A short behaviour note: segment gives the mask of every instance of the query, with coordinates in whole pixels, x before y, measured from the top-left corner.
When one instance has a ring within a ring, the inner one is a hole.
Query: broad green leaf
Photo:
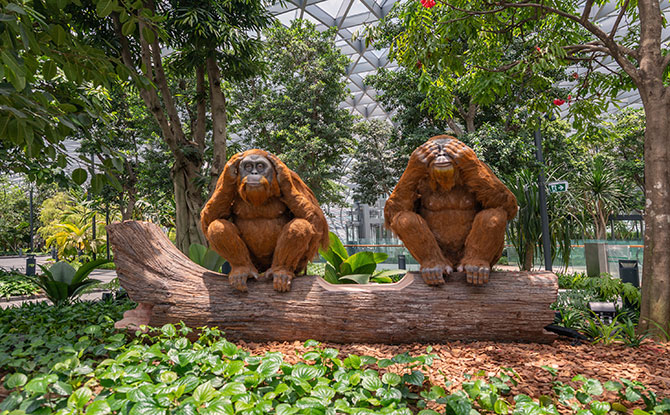
[[[330,263],[327,263],[325,269],[324,280],[332,284],[339,284],[340,282],[338,279],[337,272]]]
[[[246,387],[241,383],[235,382],[231,382],[224,385],[219,391],[223,396],[230,396],[242,394],[246,392]]]
[[[189,257],[193,262],[197,264],[202,265],[204,257],[207,251],[207,247],[201,244],[197,243],[192,243],[189,247]]]
[[[390,270],[386,270],[373,274],[374,277],[393,277],[391,276],[406,274],[408,270],[396,269],[392,269]]]
[[[77,408],[82,409],[90,400],[92,396],[92,391],[86,387],[82,387],[73,392],[73,394],[69,397],[67,402],[68,406]]]
[[[36,394],[43,395],[47,393],[48,389],[48,383],[46,379],[42,377],[38,377],[31,380],[25,385],[24,389],[27,391],[32,392]]]
[[[273,360],[264,360],[258,367],[256,371],[262,378],[266,378],[271,376],[277,373],[277,372],[281,366],[281,362]]]
[[[397,374],[389,372],[386,372],[382,377],[382,382],[386,384],[391,386],[395,386],[399,384],[402,380],[402,378]]]
[[[27,376],[25,374],[21,373],[14,373],[6,378],[5,383],[5,387],[9,390],[25,385],[28,380]]]
[[[107,17],[113,11],[116,6],[116,1],[114,0],[100,0],[97,4],[96,11],[99,17]]]
[[[106,415],[112,412],[111,408],[107,402],[103,400],[98,400],[92,402],[86,409],[85,415]]]
[[[196,388],[193,393],[193,399],[200,405],[201,405],[215,398],[217,394],[217,392],[212,386],[210,382],[205,382]]]
[[[583,387],[586,393],[590,394],[591,395],[598,396],[602,394],[603,393],[603,389],[602,385],[599,380],[593,379],[589,379],[584,383]]]
[[[358,252],[345,260],[343,264],[348,264],[353,274],[369,274],[373,273],[376,268],[376,264],[373,252]]]
[[[94,260],[81,265],[77,270],[72,280],[72,283],[78,283],[82,281],[87,278],[90,273],[101,265],[108,263],[109,261],[104,258]]]
[[[605,381],[604,388],[607,390],[616,392],[617,391],[621,390],[623,387],[624,386],[620,383],[615,381],[607,381],[606,383]]]
[[[371,274],[351,274],[349,275],[344,275],[339,279],[342,280],[340,281],[345,280],[353,282],[357,284],[368,284]]]
[[[500,399],[496,400],[493,408],[495,413],[499,415],[503,415],[508,414],[509,410],[509,404],[503,399]]]
[[[378,264],[381,263],[383,263],[387,258],[388,260],[388,254],[386,253],[379,253],[375,252],[374,254],[373,252],[374,258],[374,262]]]
[[[51,266],[49,270],[52,276],[54,281],[60,282],[70,286],[74,278],[76,271],[71,265],[63,261],[59,261]]]
[[[160,374],[160,378],[161,382],[168,384],[169,384],[177,380],[178,376],[175,372],[169,371],[165,371]]]
[[[364,375],[362,379],[361,384],[364,388],[370,391],[375,391],[381,388],[384,386],[381,379],[376,375],[370,375]]]
[[[590,408],[591,412],[595,415],[605,415],[609,412],[611,408],[610,404],[606,402],[595,401],[590,404]]]
[[[169,323],[162,326],[161,330],[162,334],[170,338],[176,336],[177,332],[175,326]]]
[[[277,405],[275,409],[276,413],[276,415],[292,415],[300,411],[300,408],[292,407],[290,405],[282,403],[282,404]]]
[[[403,380],[407,383],[418,386],[422,386],[425,378],[424,374],[420,371],[411,371],[411,374],[404,374],[403,376]]]
[[[320,370],[313,366],[299,364],[294,367],[291,373],[292,376],[303,380],[310,380],[320,376],[321,373]]]

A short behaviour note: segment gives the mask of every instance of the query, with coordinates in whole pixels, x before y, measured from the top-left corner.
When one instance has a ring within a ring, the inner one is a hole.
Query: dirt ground
[[[670,397],[670,344],[660,345],[648,340],[638,348],[632,348],[617,344],[613,345],[573,344],[568,340],[559,339],[550,345],[484,342],[453,342],[446,344],[431,345],[437,357],[428,374],[434,384],[444,385],[446,379],[453,383],[452,389],[465,380],[463,375],[485,370],[489,375],[497,374],[501,367],[513,368],[522,378],[519,384],[512,393],[523,393],[535,398],[551,393],[552,375],[540,366],[550,366],[558,371],[558,381],[569,382],[573,376],[579,374],[605,382],[609,380],[627,379],[640,381],[662,397]],[[323,344],[318,347],[332,347],[340,350],[340,357],[344,359],[348,354],[367,355],[379,358],[389,358],[406,351],[413,355],[425,354],[428,344],[415,344],[394,346],[374,344]],[[296,356],[305,352],[301,342],[243,343],[237,343],[254,354],[262,355],[267,351],[280,351],[286,356],[285,360],[293,364],[300,359]]]

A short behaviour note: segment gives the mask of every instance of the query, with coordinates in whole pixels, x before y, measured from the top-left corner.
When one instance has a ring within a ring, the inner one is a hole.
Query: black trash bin
[[[399,255],[398,256],[398,268],[403,270],[406,269],[406,256],[402,254],[401,254]]]
[[[626,283],[630,283],[637,288],[641,287],[640,286],[639,275],[638,260],[619,260],[619,276],[622,282]]]
[[[35,255],[31,254],[27,257],[26,264],[26,270],[25,275],[28,276],[35,276],[36,268],[36,260]]]

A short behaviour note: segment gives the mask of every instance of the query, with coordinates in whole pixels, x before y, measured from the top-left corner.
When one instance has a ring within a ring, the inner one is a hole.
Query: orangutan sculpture
[[[229,279],[232,286],[241,291],[247,291],[247,278],[259,278],[259,272],[265,272],[265,277],[273,279],[274,289],[281,292],[290,290],[291,281],[297,272],[302,272],[317,253],[319,247],[327,248],[329,242],[328,227],[325,217],[313,193],[297,175],[275,156],[263,150],[253,149],[234,155],[226,165],[218,180],[216,189],[200,214],[202,229],[211,247],[231,264]]]
[[[468,283],[482,285],[488,282],[491,268],[501,256],[504,245],[506,223],[516,215],[518,209],[515,197],[484,163],[478,159],[472,149],[452,136],[442,135],[433,137],[414,151],[404,172],[385,206],[385,225],[396,233],[410,252],[420,264],[423,280],[430,285],[440,285],[445,283],[444,277],[456,269],[460,272],[465,271]]]

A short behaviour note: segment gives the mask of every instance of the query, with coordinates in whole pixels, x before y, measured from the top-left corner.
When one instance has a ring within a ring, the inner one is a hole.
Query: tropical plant
[[[623,318],[623,323],[620,324],[620,328],[619,332],[621,339],[626,346],[633,347],[639,347],[645,339],[649,337],[649,333],[639,333],[639,330],[637,330],[637,324],[630,318],[624,315]]]
[[[388,254],[384,253],[375,253],[367,251],[358,252],[350,256],[337,235],[332,232],[329,232],[330,244],[327,250],[319,249],[319,253],[327,262],[325,269],[324,280],[333,284],[346,284],[350,283],[365,284],[369,283],[370,281],[384,283],[394,282],[391,277],[406,273],[406,270],[388,270],[375,273],[377,264],[383,262],[388,258]]]
[[[88,278],[88,275],[98,266],[107,262],[107,259],[100,259],[83,264],[76,270],[68,263],[60,261],[52,265],[48,268],[40,264],[43,274],[37,276],[36,282],[45,293],[48,299],[52,301],[55,305],[67,304],[82,294],[84,289],[100,282],[101,281]]]
[[[37,286],[33,280],[17,270],[6,271],[0,268],[0,297],[23,296],[35,294],[39,292],[39,286]]]
[[[514,247],[518,255],[518,263],[521,270],[528,270],[532,269],[536,246],[541,236],[542,228],[539,213],[539,196],[537,183],[537,179],[530,169],[523,169],[517,173],[514,177],[507,181],[507,186],[516,198],[519,207],[519,211],[516,216],[507,228],[507,239]]]
[[[80,254],[84,255],[88,257],[93,253],[101,253],[105,246],[106,242],[102,232],[97,233],[96,238],[92,239],[92,223],[89,222],[82,225],[78,225],[73,223],[62,223],[53,225],[59,230],[45,241],[47,249],[52,245],[56,245],[60,257],[74,260]],[[104,223],[98,223],[97,226],[104,226]]]
[[[189,258],[195,263],[205,268],[213,271],[220,272],[222,267],[226,260],[218,255],[219,254],[203,245],[194,243],[189,246]]]
[[[607,240],[607,226],[610,215],[619,212],[623,207],[623,201],[625,197],[625,193],[621,187],[621,179],[611,163],[601,156],[596,156],[593,161],[590,167],[575,185],[578,196],[584,210],[593,220],[596,239]]]
[[[582,329],[586,335],[594,339],[594,343],[602,343],[605,345],[609,345],[617,341],[621,341],[622,339],[620,332],[621,326],[618,321],[619,315],[615,316],[610,323],[606,323],[602,318],[595,313],[592,313],[592,316],[586,319]]]

